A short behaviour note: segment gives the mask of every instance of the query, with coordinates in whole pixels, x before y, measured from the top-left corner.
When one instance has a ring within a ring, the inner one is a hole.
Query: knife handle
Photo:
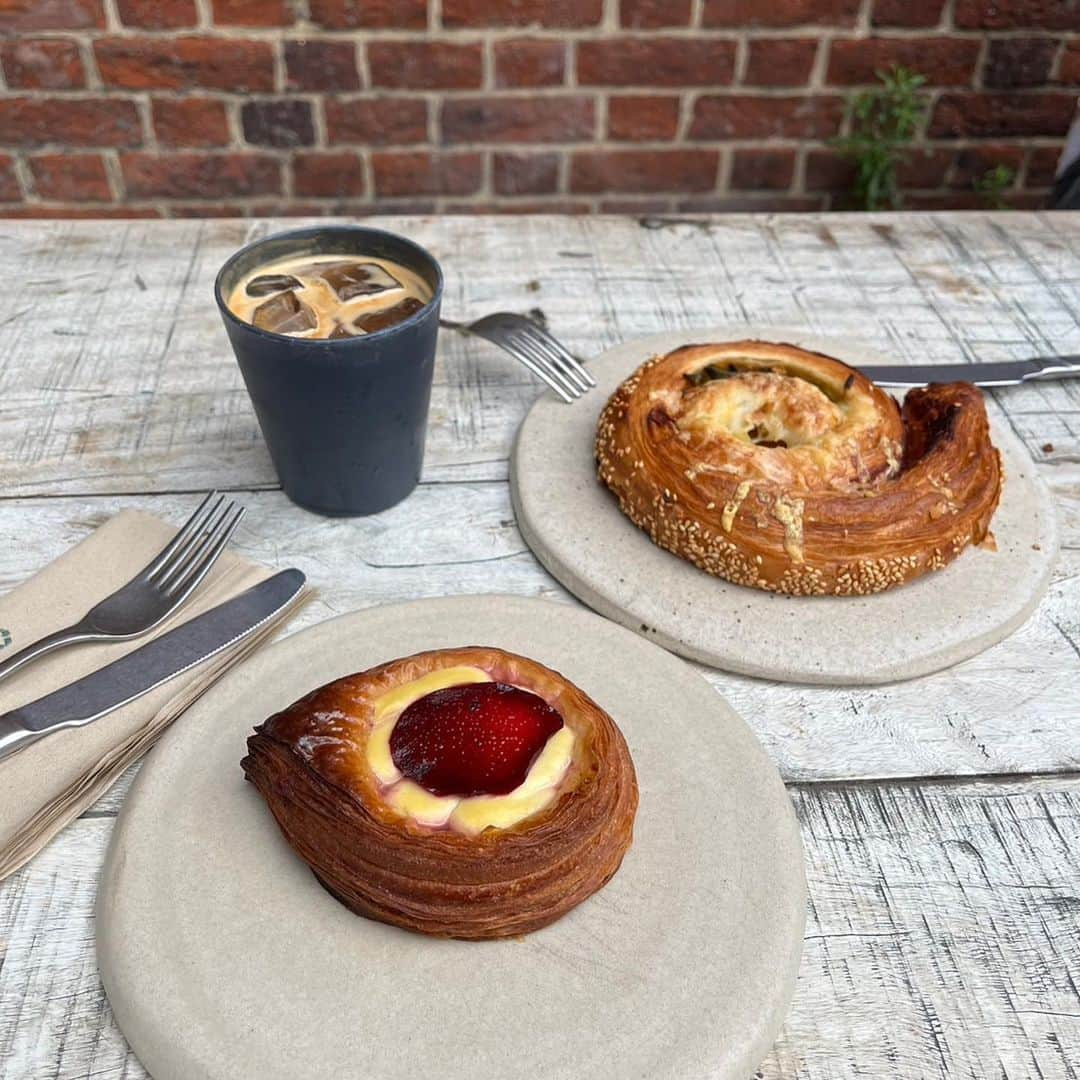
[[[47,635],[30,644],[0,663],[0,681],[35,659],[65,645],[83,641],[100,639],[100,635],[93,632],[81,623],[79,623]]]
[[[41,733],[29,730],[21,725],[15,718],[15,714],[10,713],[5,715],[0,715],[0,761],[6,758],[41,737]]]
[[[1036,362],[1040,365],[1038,371],[1026,376],[1024,381],[1035,381],[1043,379],[1051,379],[1065,375],[1080,374],[1080,356],[1073,355],[1036,358]]]

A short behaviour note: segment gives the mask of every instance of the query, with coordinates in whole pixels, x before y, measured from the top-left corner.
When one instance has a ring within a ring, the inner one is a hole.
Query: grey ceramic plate
[[[784,681],[832,684],[870,684],[915,677],[955,664],[1002,640],[1030,615],[1047,589],[1058,542],[1052,499],[1021,442],[991,411],[992,438],[1002,454],[1006,477],[1002,498],[992,524],[999,551],[969,549],[947,568],[891,591],[868,597],[785,597],[734,585],[709,575],[655,545],[621,513],[614,498],[596,479],[592,453],[596,421],[604,403],[620,382],[648,357],[691,342],[738,340],[748,330],[728,327],[659,334],[621,345],[588,363],[599,387],[569,407],[547,394],[536,402],[520,428],[511,467],[512,492],[520,530],[537,557],[561,583],[596,610],[680,654],[721,669]],[[796,343],[852,363],[886,363],[888,359],[848,339],[825,339],[787,328],[758,328],[754,337]]]
[[[362,1077],[366,1080],[589,1080],[747,1078],[775,1038],[792,993],[802,942],[805,896],[801,843],[791,807],[776,770],[746,726],[695,672],[660,648],[588,612],[562,604],[502,596],[421,601],[353,613],[298,633],[266,649],[227,676],[183,717],[144,764],[115,828],[98,895],[97,942],[101,972],[115,1016],[137,1055],[156,1080],[287,1080]],[[256,791],[243,781],[239,764],[249,731],[267,715],[330,679],[422,648],[489,643],[530,655],[560,670],[611,712],[627,736],[642,792],[633,845],[613,882],[559,922],[521,940],[473,943],[429,939],[362,919],[332,900],[286,845]]]

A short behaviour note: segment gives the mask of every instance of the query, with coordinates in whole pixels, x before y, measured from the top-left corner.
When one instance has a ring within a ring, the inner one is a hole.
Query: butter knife
[[[1080,375],[1080,354],[1032,358],[1028,360],[984,363],[889,366],[870,365],[859,369],[871,380],[881,385],[904,386],[917,386],[935,382],[966,381],[982,387],[995,387],[1015,385],[1036,380],[1058,378],[1071,375]]]
[[[249,636],[275,617],[298,595],[305,583],[305,575],[297,569],[284,570],[239,595],[165,633],[114,662],[58,690],[0,716],[0,759],[56,730],[86,725],[143,695]]]

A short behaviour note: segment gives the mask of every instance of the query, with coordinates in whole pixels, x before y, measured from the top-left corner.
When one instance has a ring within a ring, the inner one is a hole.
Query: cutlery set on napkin
[[[21,866],[96,799],[149,748],[166,727],[228,670],[255,649],[305,597],[305,575],[293,568],[276,573],[232,554],[225,548],[244,510],[213,492],[179,531],[151,514],[122,511],[44,569],[0,599],[0,747],[0,880]]]

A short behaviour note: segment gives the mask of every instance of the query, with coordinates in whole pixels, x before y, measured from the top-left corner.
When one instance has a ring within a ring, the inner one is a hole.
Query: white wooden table
[[[1027,446],[1056,494],[1065,544],[1051,590],[1035,616],[1014,637],[948,672],[903,684],[856,690],[775,685],[710,671],[707,676],[752,725],[787,779],[804,831],[811,900],[798,995],[783,1034],[759,1073],[764,1077],[1068,1077],[1080,1070],[1080,381],[996,391],[992,399]],[[440,344],[424,482],[405,504],[370,519],[328,520],[298,510],[281,495],[211,298],[212,276],[231,250],[257,235],[298,222],[0,223],[0,591],[13,586],[123,506],[142,507],[179,520],[211,485],[243,492],[249,511],[236,544],[253,559],[300,566],[321,592],[293,623],[298,627],[350,609],[418,596],[499,591],[571,600],[527,551],[515,527],[505,478],[512,432],[541,387],[489,345],[446,334]],[[786,324],[849,335],[909,362],[1016,359],[1038,352],[1080,352],[1080,215],[728,216],[685,222],[604,218],[420,218],[384,221],[433,249],[446,268],[448,317],[540,307],[559,337],[586,355],[634,335],[714,324]],[[94,881],[129,775],[27,867],[0,885],[0,1075],[6,1078],[145,1077],[112,1020],[96,971],[93,942]]]

